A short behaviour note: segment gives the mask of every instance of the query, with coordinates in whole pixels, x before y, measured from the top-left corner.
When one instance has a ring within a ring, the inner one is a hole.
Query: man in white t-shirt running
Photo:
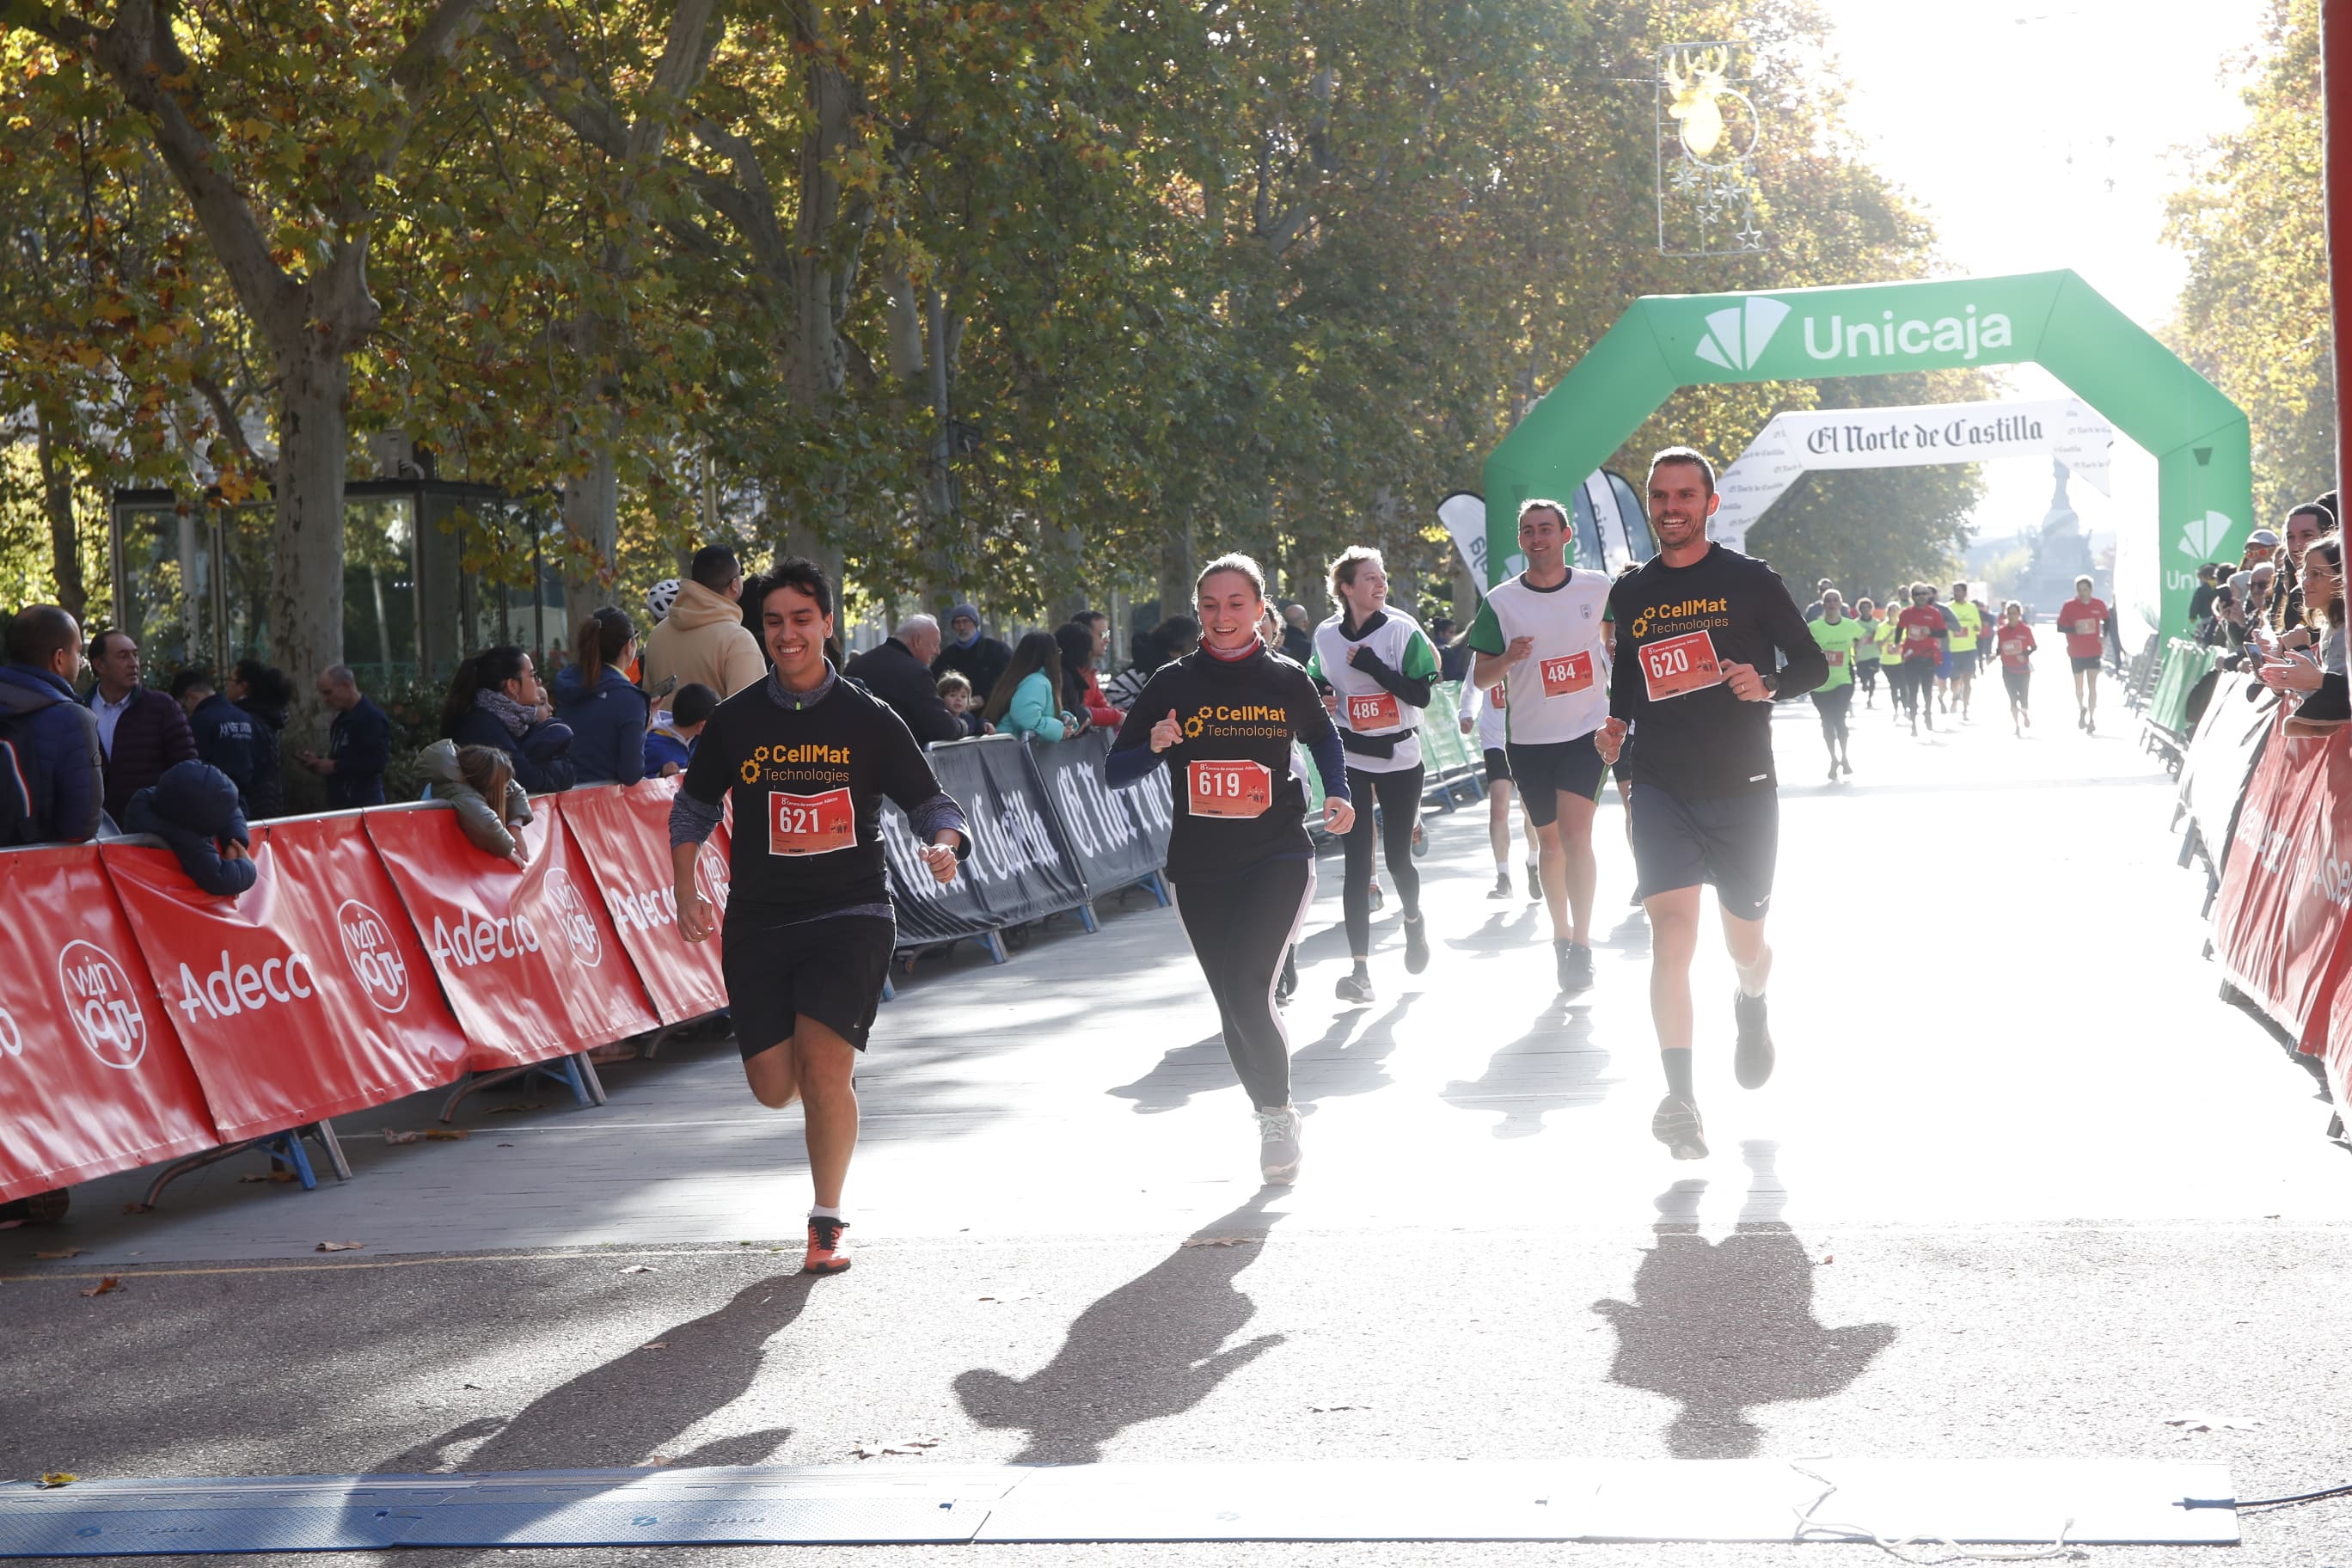
[[[1601,571],[1576,572],[1568,562],[1574,547],[1569,511],[1555,500],[1529,500],[1518,510],[1518,537],[1528,569],[1490,591],[1466,638],[1475,656],[1471,678],[1481,687],[1507,685],[1507,758],[1538,837],[1540,872],[1553,931],[1559,988],[1565,992],[1583,990],[1594,981],[1589,936],[1597,871],[1591,834],[1596,802],[1607,772],[1592,738],[1609,716],[1608,599],[1612,579]]]

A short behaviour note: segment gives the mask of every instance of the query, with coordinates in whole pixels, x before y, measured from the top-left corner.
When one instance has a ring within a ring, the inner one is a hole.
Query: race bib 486
[[[770,853],[781,856],[814,856],[852,847],[856,842],[855,815],[849,790],[845,786],[810,796],[772,792],[769,795]]]
[[[1397,698],[1391,693],[1382,691],[1370,694],[1349,695],[1347,699],[1347,712],[1350,728],[1359,731],[1397,728],[1402,724],[1401,708]]]

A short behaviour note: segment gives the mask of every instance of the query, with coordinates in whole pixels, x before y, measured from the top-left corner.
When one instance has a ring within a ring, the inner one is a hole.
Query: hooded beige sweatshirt
[[[767,667],[755,637],[743,626],[740,605],[726,595],[689,580],[684,584],[668,616],[650,634],[644,652],[642,679],[646,691],[656,694],[654,706],[666,707],[677,689],[694,682],[712,688],[722,700],[763,679]]]

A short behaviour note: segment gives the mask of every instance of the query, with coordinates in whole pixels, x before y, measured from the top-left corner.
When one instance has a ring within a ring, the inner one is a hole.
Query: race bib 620
[[[1196,761],[1190,765],[1189,807],[1192,816],[1252,818],[1259,816],[1271,807],[1272,773],[1265,764],[1246,760]]]
[[[1350,729],[1360,731],[1396,728],[1402,724],[1401,710],[1397,698],[1391,693],[1383,691],[1370,694],[1349,695],[1347,699],[1347,711]]]
[[[1703,630],[1642,647],[1638,655],[1649,700],[1659,700],[1720,684],[1724,679],[1709,632]]]
[[[852,847],[856,842],[855,815],[849,789],[843,787],[809,796],[773,792],[769,795],[770,853],[781,856],[814,856]]]
[[[1592,654],[1587,651],[1565,657],[1541,660],[1539,668],[1544,694],[1549,699],[1587,690],[1594,684]]]

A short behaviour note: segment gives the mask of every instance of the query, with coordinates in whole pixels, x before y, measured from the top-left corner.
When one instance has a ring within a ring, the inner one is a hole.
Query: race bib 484
[[[1546,699],[1578,693],[1591,689],[1594,680],[1592,654],[1587,651],[1564,657],[1542,659],[1538,667]]]

